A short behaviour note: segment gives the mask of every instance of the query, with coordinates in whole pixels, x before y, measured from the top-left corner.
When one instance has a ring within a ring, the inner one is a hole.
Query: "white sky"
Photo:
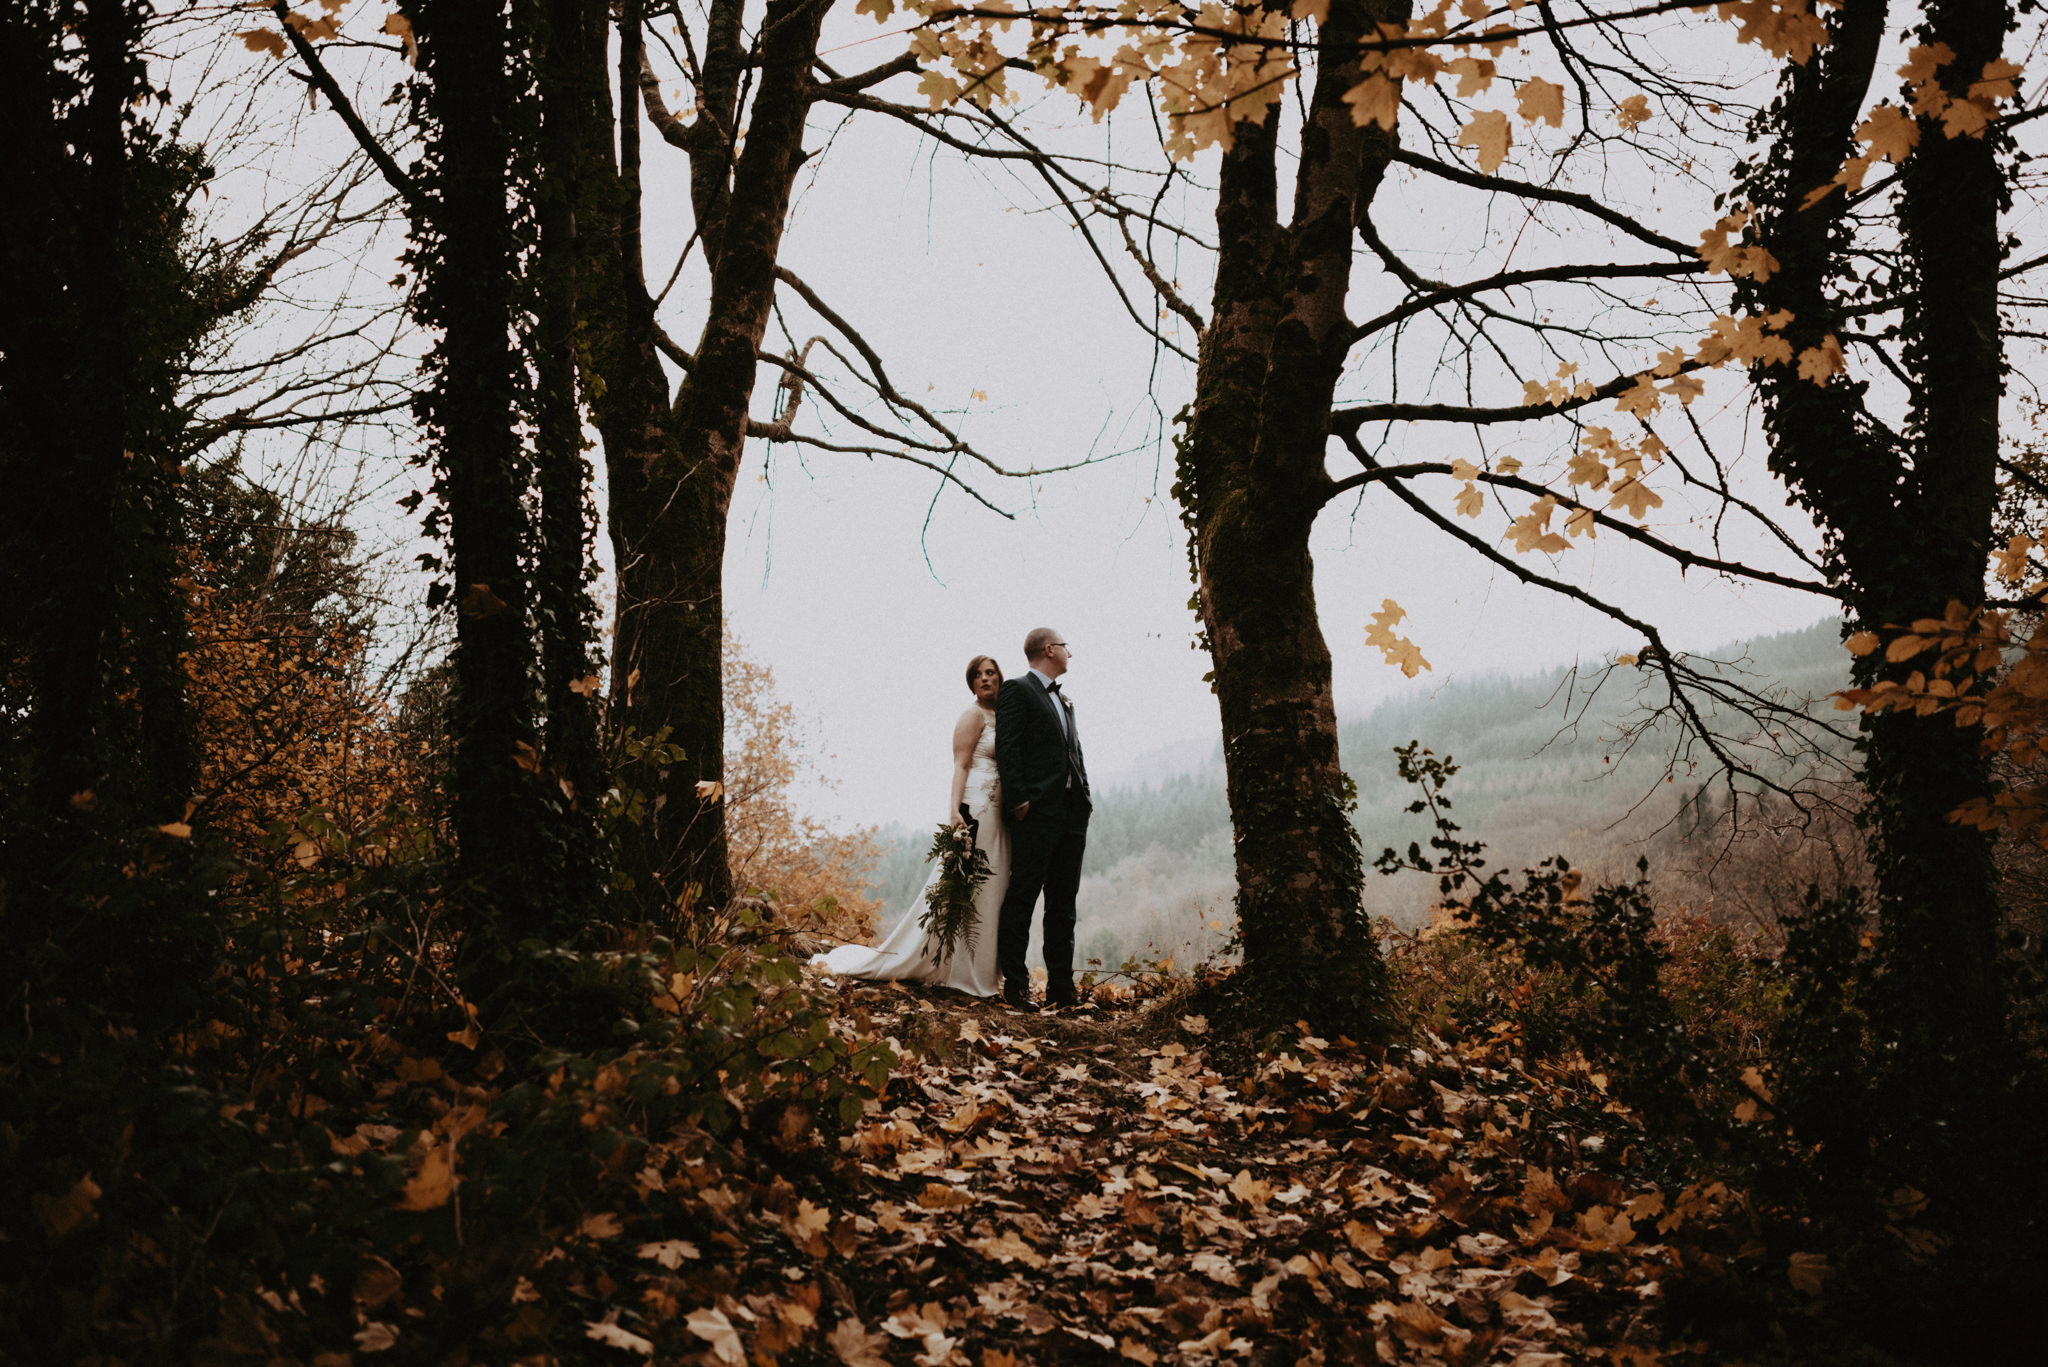
[[[1186,603],[1192,590],[1180,526],[1168,496],[1171,453],[1145,441],[1192,393],[1186,365],[1155,358],[1074,233],[1019,181],[925,146],[901,124],[862,115],[806,167],[781,258],[876,345],[898,386],[936,408],[965,413],[965,434],[981,452],[1009,466],[1052,465],[1136,444],[1138,451],[1097,467],[1036,482],[976,480],[1014,519],[999,518],[923,470],[897,462],[750,443],[730,522],[726,589],[729,620],[812,728],[822,770],[838,787],[798,797],[833,822],[926,824],[943,816],[951,721],[968,701],[961,673],[969,656],[989,651],[1015,673],[1029,627],[1055,626],[1076,648],[1070,686],[1097,781],[1158,768],[1158,753],[1203,754],[1217,743],[1217,715]],[[1459,677],[1598,659],[1642,643],[1621,626],[1495,571],[1383,494],[1326,508],[1315,532],[1319,601],[1341,709],[1354,713],[1385,697],[1426,692]],[[1559,558],[1560,571],[1660,623],[1675,647],[1696,649],[1811,624],[1827,607],[1813,596],[1679,576],[1606,535]],[[1476,197],[1394,175],[1374,217],[1420,267],[1453,280],[1485,273],[1511,251],[1516,265],[1607,259],[1609,238],[1475,212]],[[690,227],[684,158],[648,130],[645,141],[650,279],[664,280]],[[1776,508],[1776,491],[1730,375],[1695,407],[1748,496]],[[1642,207],[1664,231],[1689,242],[1709,222],[1715,173],[1703,165],[1691,179],[1634,170]],[[1019,80],[1033,130],[1068,147],[1104,151],[1150,126],[1134,103],[1118,134]],[[1365,623],[1386,597],[1398,600],[1433,671],[1408,681],[1363,643]],[[827,24],[828,61],[851,71],[888,59],[902,43],[844,7]],[[1414,428],[1394,435],[1390,458],[1479,458],[1471,434]],[[304,119],[280,157],[317,160],[340,152],[338,123],[324,109]],[[661,317],[677,340],[694,345],[703,290],[694,267],[685,271]],[[371,109],[401,73],[388,57],[357,53],[337,61],[360,62]],[[1352,316],[1366,317],[1390,297],[1375,265],[1360,262]],[[1385,360],[1370,355],[1347,382],[1349,397],[1387,397]],[[1520,129],[1510,172],[1540,176],[1545,143]],[[1669,501],[1650,524],[1666,531],[1701,511],[1660,483]],[[1586,356],[1585,379],[1654,359],[1635,351],[1627,358]],[[1190,296],[1206,309],[1205,266],[1182,263]],[[769,414],[776,374],[764,365],[753,411]],[[1556,451],[1554,422],[1524,457],[1533,464]],[[395,262],[364,259],[357,280],[385,279]],[[1191,195],[1181,208],[1206,235],[1208,205]],[[1725,60],[1700,48],[1695,21],[1686,61]],[[1635,303],[1669,286],[1618,289]],[[1517,439],[1497,431],[1486,439],[1496,455]],[[818,110],[816,146],[838,111]],[[802,426],[817,431],[817,405],[807,405]],[[1498,537],[1499,518],[1469,525]],[[1513,387],[1480,400],[1516,402]],[[271,84],[301,102],[294,81]],[[388,236],[371,254],[396,257]],[[904,80],[884,92],[913,99]],[[1447,481],[1426,491],[1447,504]],[[1731,555],[1755,545],[1738,532]]]
[[[753,443],[737,490],[727,556],[727,615],[754,654],[773,666],[782,693],[812,720],[837,790],[814,797],[817,811],[840,821],[927,823],[944,815],[950,722],[969,701],[961,675],[967,658],[985,651],[1021,671],[1021,637],[1034,625],[1057,627],[1077,651],[1070,679],[1093,774],[1109,782],[1156,750],[1205,751],[1219,736],[1205,653],[1195,652],[1185,540],[1169,497],[1171,453],[1148,449],[1096,469],[1051,477],[1027,493],[1021,481],[980,483],[1016,520],[1007,522],[950,490],[932,507],[936,478],[908,466]],[[1075,233],[998,178],[921,147],[907,129],[867,116],[813,166],[784,243],[783,261],[876,344],[898,385],[937,406],[971,409],[965,436],[1007,465],[1054,464],[1140,438],[1150,417],[1151,346],[1122,310]],[[1316,528],[1318,600],[1344,711],[1484,671],[1535,669],[1641,645],[1623,628],[1491,569],[1386,496],[1328,507]],[[1810,624],[1827,606],[1808,594],[1734,588],[1697,574],[1686,582],[1606,537],[1563,558],[1582,578],[1658,620],[1677,647],[1701,648]],[[1409,682],[1363,643],[1366,621],[1385,597],[1398,600],[1433,671]],[[1388,187],[1410,229],[1459,218],[1466,206],[1430,186]],[[1168,359],[1154,390],[1159,410],[1174,413],[1193,391],[1184,364]],[[647,152],[648,184],[680,192],[680,154],[654,142]],[[1103,137],[1063,104],[1043,103],[1033,129],[1058,119],[1074,140]],[[1430,435],[1405,457],[1474,455],[1469,435]],[[828,59],[848,71],[887,58],[897,39]],[[1752,443],[1748,493],[1776,501]],[[1599,242],[1557,245],[1571,259],[1598,259]],[[754,412],[767,414],[774,377],[765,369]],[[651,245],[650,275],[674,260]],[[1737,391],[1732,381],[1709,395],[1721,403]],[[1446,263],[1445,275],[1462,279],[1472,267]],[[1740,416],[1713,425],[1739,436]]]

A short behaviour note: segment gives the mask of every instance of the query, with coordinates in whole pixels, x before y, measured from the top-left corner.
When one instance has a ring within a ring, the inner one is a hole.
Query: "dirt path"
[[[716,1194],[722,1222],[738,1230],[743,1206],[813,1255],[810,1269],[763,1260],[731,1289],[727,1322],[752,1347],[850,1364],[1173,1362],[1641,1363],[1684,1358],[1659,1340],[1660,1280],[1673,1260],[1658,1231],[1679,1221],[1659,1191],[1628,1182],[1628,1134],[1594,1078],[1532,1075],[1520,1066],[1511,1034],[1376,1055],[1304,1036],[1263,1058],[1216,1040],[1206,1019],[1166,1007],[1028,1016],[943,993],[857,985],[843,1008],[930,1052],[905,1062],[878,1113],[858,1126],[818,1202],[778,1179],[744,1199]],[[776,1323],[794,1290],[815,1326]],[[691,1321],[719,1358],[727,1345]]]

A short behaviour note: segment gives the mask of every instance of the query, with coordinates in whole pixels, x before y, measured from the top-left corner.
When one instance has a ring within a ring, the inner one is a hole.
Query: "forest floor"
[[[1525,1063],[1510,1025],[1451,1041],[1430,1034],[1390,1052],[1298,1035],[1260,1051],[1211,1029],[1195,995],[1028,1015],[950,993],[856,983],[843,988],[841,1013],[910,1045],[882,1103],[843,1140],[823,1140],[793,1113],[776,1133],[757,1115],[742,1163],[685,1161],[701,1185],[664,1179],[664,1238],[652,1237],[648,1217],[598,1224],[589,1234],[612,1237],[605,1300],[637,1281],[648,1314],[689,1332],[707,1362],[840,1361],[849,1366],[1114,1362],[1552,1364],[1698,1362],[1706,1346],[1671,1342],[1660,1288],[1679,1261],[1673,1243],[1734,1199],[1719,1184],[1667,1193],[1644,1179],[1629,1116],[1603,1096],[1607,1080],[1578,1067]],[[654,1350],[612,1312],[589,1336],[633,1353]]]

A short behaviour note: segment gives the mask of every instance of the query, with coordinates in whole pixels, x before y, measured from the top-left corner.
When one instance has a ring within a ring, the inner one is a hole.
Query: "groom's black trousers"
[[[1010,879],[998,919],[998,965],[1005,983],[1025,984],[1030,980],[1026,956],[1032,913],[1042,893],[1045,901],[1043,947],[1048,993],[1058,997],[1072,992],[1077,894],[1085,849],[1089,809],[1084,800],[1045,813],[1035,808],[1021,821],[1008,822],[1011,845]]]

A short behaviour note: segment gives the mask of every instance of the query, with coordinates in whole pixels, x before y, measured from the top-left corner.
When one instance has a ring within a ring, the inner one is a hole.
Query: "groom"
[[[1058,683],[1069,667],[1071,652],[1059,633],[1043,626],[1028,633],[1023,646],[1029,669],[1024,675],[1004,681],[997,697],[995,753],[1011,844],[1010,881],[998,916],[997,939],[1004,1002],[1019,1010],[1034,1011],[1025,956],[1034,907],[1043,891],[1045,906],[1043,946],[1049,1003],[1060,1007],[1079,1004],[1072,973],[1077,899],[1091,802],[1074,713]]]

